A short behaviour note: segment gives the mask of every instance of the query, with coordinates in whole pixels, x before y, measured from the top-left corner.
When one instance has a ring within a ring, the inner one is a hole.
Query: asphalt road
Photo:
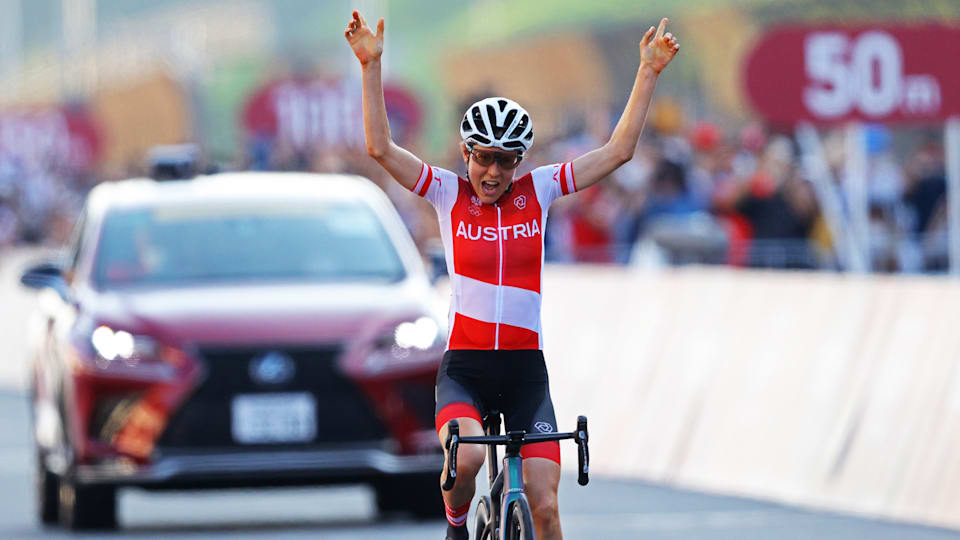
[[[27,371],[23,361],[26,316],[35,301],[32,294],[15,286],[0,287],[0,453],[0,540],[43,538],[178,538],[318,538],[334,540],[382,539],[419,540],[443,537],[444,521],[416,522],[397,515],[385,520],[376,516],[372,493],[364,487],[268,490],[151,493],[138,490],[120,492],[120,531],[113,533],[71,535],[58,529],[38,527],[33,506],[31,447],[26,396],[22,393]],[[922,540],[960,538],[960,532],[798,509],[766,502],[683,491],[631,480],[593,477],[588,488],[577,487],[574,474],[566,474],[561,487],[561,514],[566,538],[645,539],[844,539],[853,538]],[[35,252],[0,253],[0,280],[4,286],[15,282],[23,265],[41,255]]]
[[[689,492],[627,480],[593,478],[587,488],[577,486],[574,475],[567,475],[561,487],[561,514],[566,538],[651,539],[841,539],[854,538],[918,540],[960,538],[960,532],[809,511],[765,502]],[[363,487],[309,489],[150,493],[137,490],[121,491],[120,504],[121,531],[115,533],[83,534],[80,538],[135,538],[139,539],[184,538],[318,538],[334,540],[384,539],[417,540],[443,537],[443,521],[416,522],[397,515],[384,521],[376,518],[372,493]],[[59,530],[40,528],[35,520],[32,495],[30,439],[26,397],[20,391],[0,390],[0,539],[66,538],[74,536]]]

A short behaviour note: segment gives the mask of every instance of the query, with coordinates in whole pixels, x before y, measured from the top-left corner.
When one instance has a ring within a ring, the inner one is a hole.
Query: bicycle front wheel
[[[482,496],[477,504],[476,513],[476,520],[473,538],[476,540],[494,540],[492,532],[495,527],[492,511],[492,504],[489,496]]]
[[[507,530],[505,536],[507,540],[535,540],[532,516],[528,501],[524,497],[512,502],[507,525]]]

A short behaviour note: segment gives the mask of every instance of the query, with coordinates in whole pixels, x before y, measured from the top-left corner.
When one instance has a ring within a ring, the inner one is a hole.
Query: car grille
[[[342,374],[337,361],[341,351],[338,347],[284,348],[267,347],[247,348],[220,348],[206,347],[199,351],[206,368],[206,375],[201,383],[173,416],[159,442],[159,446],[170,448],[229,447],[240,445],[234,441],[231,432],[231,403],[235,395],[298,392],[308,392],[315,398],[317,418],[316,440],[308,443],[270,444],[270,448],[378,441],[387,438],[387,432],[382,422],[373,410],[369,400],[353,382]],[[253,359],[269,352],[281,352],[292,360],[295,367],[295,374],[290,381],[268,385],[254,381],[250,372],[250,364]],[[244,448],[261,445],[243,444]]]

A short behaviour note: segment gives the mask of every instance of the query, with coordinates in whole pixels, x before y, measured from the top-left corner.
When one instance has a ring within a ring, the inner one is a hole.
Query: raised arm
[[[382,17],[378,22],[376,35],[374,34],[361,14],[357,11],[353,11],[353,17],[344,33],[347,40],[361,64],[362,72],[362,104],[367,152],[403,186],[412,190],[418,181],[422,168],[422,161],[410,152],[395,144],[391,137],[384,99],[381,70],[381,59],[383,48],[384,21]]]
[[[626,106],[608,142],[603,146],[575,159],[572,163],[577,189],[581,190],[594,184],[608,175],[632,158],[644,124],[648,108],[660,73],[673,58],[680,48],[675,37],[669,33],[664,34],[668,19],[663,17],[654,35],[654,28],[650,27],[639,44],[641,52],[641,61],[632,90]]]

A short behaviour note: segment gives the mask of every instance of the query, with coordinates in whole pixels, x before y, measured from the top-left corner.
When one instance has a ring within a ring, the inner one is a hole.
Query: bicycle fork
[[[497,477],[502,483],[502,492],[499,497],[500,501],[499,507],[500,515],[497,516],[499,524],[499,530],[501,535],[506,534],[507,526],[512,510],[512,503],[519,499],[527,499],[524,491],[522,459],[519,455],[515,456],[508,455],[503,458],[503,472],[506,473]]]
[[[498,471],[497,446],[492,444],[487,447],[487,455],[488,477],[490,488],[490,500],[500,502],[493,504],[493,513],[491,523],[498,527],[498,533],[492,538],[499,538],[506,534],[512,502],[521,498],[526,499],[523,477],[523,459],[519,453],[523,437],[523,432],[513,432],[506,435],[513,441],[507,444],[502,462],[502,468]],[[486,418],[485,432],[489,435],[498,435],[500,431],[500,415],[495,413]]]

